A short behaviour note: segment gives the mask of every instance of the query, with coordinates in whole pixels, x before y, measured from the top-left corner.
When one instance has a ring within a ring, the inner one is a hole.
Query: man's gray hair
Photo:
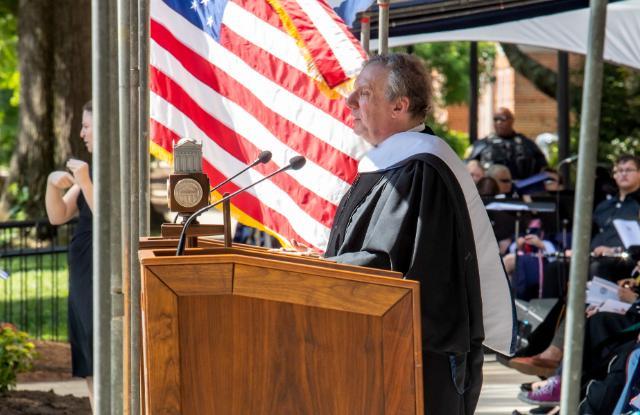
[[[506,172],[510,174],[510,171],[508,167],[504,165],[500,164],[492,164],[486,171],[487,176],[495,178],[497,174],[502,172]]]
[[[404,53],[394,53],[386,55],[375,55],[363,64],[363,69],[371,65],[379,65],[389,70],[389,74],[385,92],[386,98],[390,101],[402,97],[407,97],[410,103],[409,108],[409,112],[416,118],[425,119],[430,107],[431,91],[430,77],[423,63],[418,57]]]

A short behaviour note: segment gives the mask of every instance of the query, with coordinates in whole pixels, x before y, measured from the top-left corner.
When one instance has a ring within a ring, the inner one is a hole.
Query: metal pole
[[[470,44],[470,63],[469,67],[470,85],[469,119],[469,140],[472,145],[478,138],[478,91],[479,87],[478,68],[478,46],[477,42],[473,41]]]
[[[149,163],[150,159],[149,150],[149,121],[150,117],[149,102],[149,83],[148,79],[149,55],[149,21],[150,15],[149,0],[139,0],[139,12],[138,16],[139,32],[139,84],[140,82],[139,107],[139,177],[140,189],[139,214],[140,218],[139,229],[141,236],[148,236],[150,231],[150,184]]]
[[[390,0],[378,0],[379,12],[379,17],[378,21],[379,26],[378,35],[379,45],[378,52],[381,56],[388,53],[388,43],[389,21],[389,12]]]
[[[368,55],[370,51],[370,27],[371,29],[370,17],[367,13],[363,13],[360,20],[361,26],[361,34],[360,39],[362,46],[364,50]]]
[[[122,285],[122,240],[120,214],[120,171],[118,167],[120,162],[119,133],[118,60],[118,16],[117,1],[111,1],[109,9],[109,90],[110,110],[108,114],[110,131],[110,225],[111,263],[110,267],[111,275],[111,291],[111,319],[110,323],[111,335],[110,371],[111,375],[110,387],[111,413],[122,414],[122,326],[123,308]]]
[[[130,19],[129,1],[118,0],[117,4],[118,10],[118,35],[119,117],[120,181],[121,196],[119,217],[121,221],[121,264],[122,268],[121,291],[122,295],[130,293],[131,244],[130,237],[131,229],[130,218],[130,206],[131,188],[129,180],[130,164],[130,100],[129,87]],[[122,359],[117,363],[121,371],[121,385],[122,399],[120,399],[119,413],[129,414],[130,366],[130,346],[124,341],[129,339],[130,323],[130,313],[129,304],[122,299],[122,314],[120,320],[119,330],[120,343],[112,345],[122,352]]]
[[[130,106],[131,112],[129,136],[130,140],[130,174],[129,179],[130,185],[129,216],[131,221],[130,226],[130,247],[131,251],[130,264],[130,293],[129,297],[130,327],[129,347],[130,351],[129,395],[129,414],[134,415],[139,414],[141,405],[140,396],[140,296],[140,270],[137,253],[139,244],[139,162],[139,67],[138,21],[139,0],[131,0],[130,5],[130,91]]]
[[[92,81],[94,137],[93,168],[94,176],[93,245],[93,316],[94,326],[93,330],[94,358],[94,413],[98,415],[110,415],[110,365],[111,273],[110,214],[110,165],[111,129],[109,115],[112,110],[110,75],[110,47],[109,36],[111,0],[92,0]]]
[[[561,397],[561,414],[568,415],[576,412],[579,400],[582,362],[585,318],[584,314],[586,281],[588,273],[593,197],[601,105],[603,64],[603,53],[605,34],[607,0],[593,0],[590,4],[589,34],[584,82],[580,131],[579,153],[574,222],[574,231],[572,241],[573,256],[570,269],[568,303],[565,332],[566,342],[564,352]]]
[[[568,53],[564,51],[558,51],[557,57],[558,65],[557,100],[557,113],[558,149],[558,160],[565,160],[569,155],[569,70]],[[565,184],[569,185],[569,165],[565,163],[561,168],[560,173],[564,179]]]

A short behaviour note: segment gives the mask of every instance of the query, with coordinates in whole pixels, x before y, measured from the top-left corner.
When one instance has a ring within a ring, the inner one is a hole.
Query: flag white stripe
[[[301,53],[301,52],[294,39],[286,33],[272,26],[235,3],[228,1],[224,14],[222,22],[226,27],[251,43],[270,53],[287,64],[310,76],[307,63]]]
[[[191,75],[172,55],[151,39],[150,44],[151,53],[150,64],[178,83],[193,100],[204,110],[230,129],[234,130],[258,148],[271,150],[273,154],[272,160],[280,166],[285,166],[290,158],[300,154],[282,142],[249,113],[243,108],[227,98],[221,95]],[[302,185],[335,205],[339,203],[341,194],[349,187],[348,183],[308,159],[304,171],[292,171],[291,175]]]
[[[312,134],[319,139],[357,160],[363,155],[366,150],[365,144],[348,126],[329,115],[312,104],[298,97],[254,70],[242,60],[208,36],[204,36],[200,30],[163,3],[159,2],[159,6],[152,9],[152,18],[167,27],[182,43],[214,64],[221,70],[243,85],[251,85],[251,90],[257,98],[279,115]]]
[[[150,98],[151,118],[170,129],[180,136],[195,139],[203,144],[203,156],[224,175],[229,177],[244,168],[246,164],[237,159],[223,149],[194,124],[192,120],[163,98],[151,91]],[[268,180],[254,188],[247,190],[252,194],[263,204],[287,217],[294,231],[307,241],[315,246],[324,247],[328,240],[329,229],[318,222],[304,211],[287,193]],[[264,177],[261,173],[252,169],[232,181],[237,186],[244,187]],[[281,174],[288,174],[292,172],[285,172]]]
[[[338,24],[326,11],[317,0],[297,0],[299,5],[312,21],[317,30],[322,34],[347,76],[352,77],[358,73],[364,60],[361,54],[350,40],[345,34],[343,30]]]

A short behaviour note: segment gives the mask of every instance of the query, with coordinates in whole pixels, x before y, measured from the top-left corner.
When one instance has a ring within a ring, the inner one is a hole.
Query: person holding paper
[[[619,157],[616,161],[613,171],[614,179],[618,188],[617,195],[598,204],[593,214],[594,227],[597,232],[591,243],[593,260],[590,269],[590,275],[614,280],[621,275],[628,275],[633,267],[632,263],[622,261],[614,256],[623,251],[623,244],[615,228],[614,219],[638,220],[640,213],[640,159],[636,156],[627,154]]]

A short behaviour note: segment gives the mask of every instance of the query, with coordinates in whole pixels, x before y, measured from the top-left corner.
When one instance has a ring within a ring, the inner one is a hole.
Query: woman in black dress
[[[68,301],[69,339],[71,345],[72,363],[72,376],[87,378],[91,402],[93,394],[92,382],[93,368],[93,313],[92,300],[93,296],[92,283],[92,231],[93,187],[89,166],[86,162],[71,158],[66,164],[68,171],[54,171],[48,177],[45,203],[49,221],[54,225],[64,224],[77,215],[78,220],[69,249],[69,297]],[[82,124],[80,135],[88,149],[92,153],[93,138],[92,129],[92,106],[90,101],[83,107]]]

